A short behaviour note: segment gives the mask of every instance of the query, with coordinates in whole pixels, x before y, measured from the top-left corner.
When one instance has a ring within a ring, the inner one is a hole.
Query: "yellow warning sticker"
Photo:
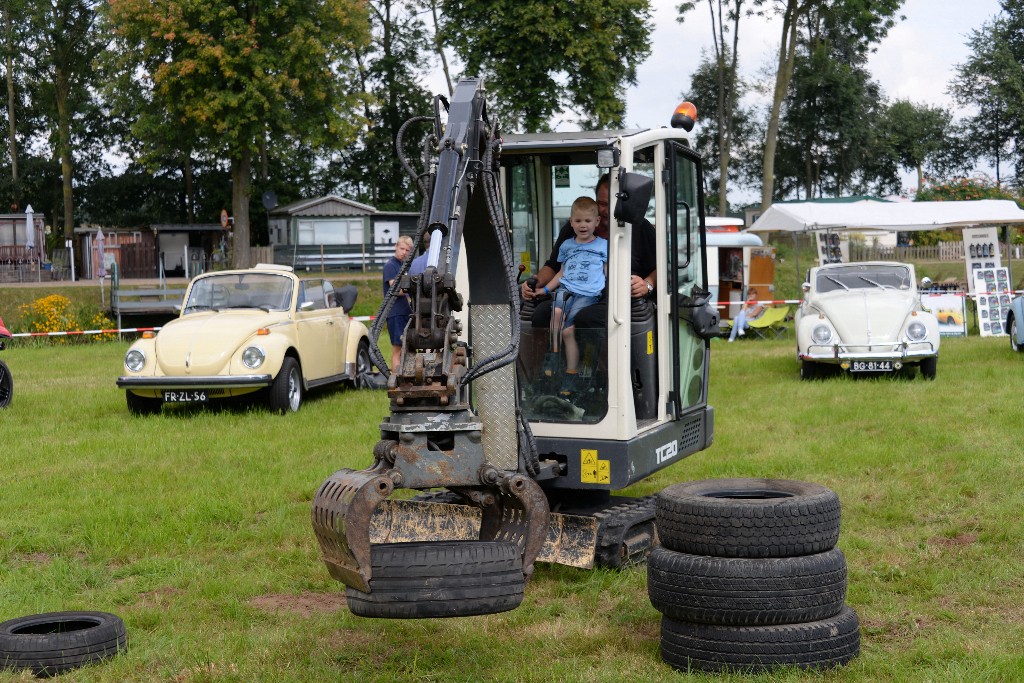
[[[647,332],[647,355],[651,355],[654,353],[653,332],[652,330]]]
[[[520,262],[525,268],[524,272],[528,273],[532,273],[531,260],[531,254],[528,250],[520,253]]]
[[[581,483],[587,483],[610,484],[610,460],[599,460],[597,450],[591,449],[581,449]]]

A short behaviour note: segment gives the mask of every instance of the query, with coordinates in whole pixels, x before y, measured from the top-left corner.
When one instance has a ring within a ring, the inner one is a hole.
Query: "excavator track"
[[[655,495],[641,498],[611,497],[606,507],[578,509],[563,507],[550,513],[546,542],[537,557],[539,561],[551,562],[584,568],[597,567],[615,568],[644,562],[658,539],[655,523]],[[460,496],[448,489],[421,493],[402,503],[410,515],[422,513],[424,518],[441,516],[446,523],[407,523],[403,525],[406,529],[425,528],[447,540],[474,537],[480,515]],[[446,512],[441,514],[440,509],[430,510],[431,505],[445,506]],[[410,537],[402,537],[406,540],[420,540]],[[452,519],[461,520],[453,525]]]

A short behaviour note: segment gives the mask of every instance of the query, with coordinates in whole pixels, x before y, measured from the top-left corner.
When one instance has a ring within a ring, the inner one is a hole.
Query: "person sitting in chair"
[[[572,204],[570,222],[575,233],[575,238],[562,243],[559,254],[560,269],[542,290],[546,294],[554,293],[554,306],[551,319],[551,335],[552,351],[557,353],[559,337],[564,344],[566,357],[566,374],[560,394],[568,398],[574,393],[580,355],[575,336],[575,317],[579,311],[598,302],[598,297],[604,288],[608,256],[608,241],[594,234],[600,222],[597,203],[588,197],[579,197]]]
[[[765,312],[766,308],[757,301],[757,291],[752,289],[748,294],[747,301],[734,320],[728,341],[733,342],[737,336],[744,336],[751,320],[759,318]]]

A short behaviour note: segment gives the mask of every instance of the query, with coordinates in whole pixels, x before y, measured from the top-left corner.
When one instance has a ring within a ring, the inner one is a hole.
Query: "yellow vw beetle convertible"
[[[361,322],[350,320],[348,314],[356,300],[355,286],[337,289],[326,279],[299,279],[289,266],[260,264],[250,269],[213,272],[197,276],[189,285],[179,315],[156,333],[147,333],[130,347],[124,358],[125,374],[117,379],[117,386],[125,389],[128,411],[142,415],[158,413],[164,404],[195,404],[262,392],[273,413],[297,412],[307,389],[341,382],[356,387],[370,387],[372,370],[367,329]]]

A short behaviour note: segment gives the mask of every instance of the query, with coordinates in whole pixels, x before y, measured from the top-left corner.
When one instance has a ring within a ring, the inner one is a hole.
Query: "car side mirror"
[[[923,277],[920,282],[919,289],[923,290],[930,289],[933,282],[929,277]]]
[[[354,285],[347,285],[336,290],[337,301],[346,314],[354,307],[357,298],[358,288]]]
[[[622,171],[619,175],[619,190],[616,194],[617,201],[615,207],[614,216],[617,220],[633,224],[644,220],[654,187],[654,179],[644,175]]]
[[[314,306],[314,302],[306,300],[301,303],[298,308],[301,311],[306,311],[311,310]]]
[[[811,286],[809,282],[804,282],[801,287],[802,291],[806,294],[810,291]]]

